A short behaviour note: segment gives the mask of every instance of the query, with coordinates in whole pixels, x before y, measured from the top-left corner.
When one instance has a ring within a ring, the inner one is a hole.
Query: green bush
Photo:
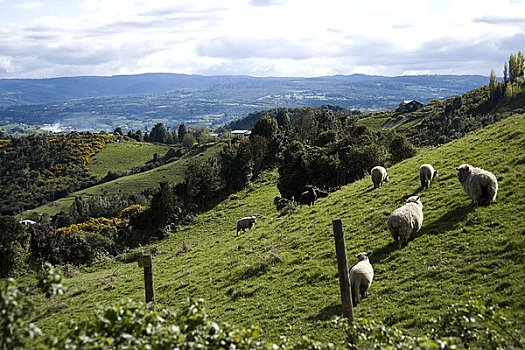
[[[476,301],[469,301],[463,305],[451,305],[445,315],[434,321],[435,325],[432,334],[419,337],[411,336],[394,327],[386,326],[380,323],[364,319],[358,319],[348,330],[349,337],[359,349],[522,349],[525,345],[524,329],[518,330],[514,324],[497,313],[494,307],[484,305]]]
[[[191,301],[187,307],[180,313],[175,313],[168,309],[158,308],[153,304],[145,304],[127,300],[113,306],[98,310],[95,315],[83,321],[77,322],[71,322],[66,333],[55,337],[48,337],[45,343],[48,349],[66,349],[70,350],[89,349],[261,349],[329,349],[334,348],[332,344],[323,344],[317,343],[305,337],[294,343],[283,336],[279,344],[266,343],[259,340],[259,331],[257,327],[247,328],[238,327],[226,324],[219,324],[210,320],[203,306],[203,299]]]
[[[32,339],[41,334],[40,329],[27,320],[30,319],[33,308],[32,304],[28,301],[27,292],[19,287],[14,279],[9,279],[0,281],[0,349],[5,350],[12,350],[26,347],[28,340]],[[62,294],[65,290],[61,283],[63,278],[50,264],[46,264],[44,269],[38,277],[38,287],[48,298],[57,294]]]
[[[27,266],[27,262],[29,254],[29,240],[30,236],[24,225],[19,224],[16,218],[8,216],[0,216],[0,278],[3,278],[15,275],[25,270]]]

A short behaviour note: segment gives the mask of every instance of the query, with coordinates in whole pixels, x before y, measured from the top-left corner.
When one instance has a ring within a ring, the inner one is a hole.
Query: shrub
[[[26,297],[26,291],[18,287],[16,281],[12,278],[5,280],[0,280],[0,349],[7,350],[22,348],[26,348],[27,341],[41,334],[41,330],[28,321],[32,313],[33,307]],[[62,279],[60,274],[50,264],[46,264],[42,272],[38,277],[38,288],[48,297],[58,294],[62,294],[65,290],[61,283]]]
[[[331,349],[334,345],[317,343],[305,337],[294,344],[283,336],[279,344],[265,343],[259,340],[259,331],[257,327],[245,328],[224,324],[219,324],[209,319],[203,305],[203,299],[190,301],[189,306],[185,307],[181,313],[175,313],[168,309],[157,308],[154,303],[147,305],[127,300],[105,309],[99,309],[94,316],[79,322],[73,322],[67,327],[68,331],[56,337],[48,337],[45,344],[53,349],[206,349]]]
[[[8,216],[0,216],[0,278],[3,278],[15,275],[25,270],[27,266],[27,262],[29,254],[29,241],[30,235],[23,225],[19,224],[16,218]]]
[[[484,305],[476,301],[469,301],[464,305],[451,305],[445,315],[434,321],[436,325],[431,335],[416,337],[405,334],[400,330],[394,327],[387,327],[380,323],[364,319],[357,319],[352,326],[348,328],[348,336],[359,349],[484,349],[522,349],[525,344],[524,330],[518,330],[514,324],[497,313],[494,307]]]

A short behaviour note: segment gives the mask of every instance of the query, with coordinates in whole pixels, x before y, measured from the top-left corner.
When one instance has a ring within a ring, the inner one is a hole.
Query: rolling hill
[[[70,130],[111,131],[120,126],[124,131],[150,128],[158,122],[163,122],[169,127],[177,127],[180,123],[195,124],[216,128],[255,111],[285,106],[294,107],[315,107],[328,104],[357,109],[372,110],[394,108],[404,99],[417,99],[423,102],[455,96],[485,84],[488,77],[467,75],[437,75],[389,77],[383,76],[371,76],[358,74],[309,78],[290,78],[237,76],[208,76],[169,74],[144,74],[140,75],[101,77],[69,77],[46,79],[0,79],[0,125],[23,124],[38,125],[53,124],[55,129]]]
[[[127,195],[138,194],[146,190],[154,190],[158,188],[160,182],[165,181],[175,183],[183,180],[187,161],[193,157],[206,157],[217,154],[223,147],[223,143],[218,143],[210,147],[198,148],[173,161],[147,171],[121,177],[114,180],[98,184],[82,190],[74,192],[67,196],[23,213],[21,217],[30,216],[34,213],[39,215],[46,214],[52,216],[69,207],[74,201],[75,197],[85,197],[96,196],[108,193]],[[143,143],[121,143],[109,145],[95,156],[91,171],[94,175],[101,176],[109,171],[129,171],[135,166],[142,165],[153,156],[153,153],[168,149],[168,146]],[[122,156],[127,160],[121,160]]]
[[[205,299],[210,315],[217,320],[243,325],[258,324],[262,329],[262,338],[275,341],[283,334],[296,338],[302,334],[341,345],[345,339],[330,321],[341,313],[334,244],[331,234],[333,219],[343,221],[350,266],[354,263],[353,254],[362,251],[372,251],[371,262],[375,269],[375,278],[368,297],[354,311],[356,315],[399,327],[414,335],[428,334],[434,325],[433,320],[446,313],[452,304],[476,300],[496,306],[502,314],[523,328],[525,316],[525,233],[524,229],[525,187],[523,176],[525,172],[525,114],[516,114],[497,123],[439,147],[422,149],[419,154],[389,168],[390,182],[374,191],[369,178],[350,184],[320,200],[312,207],[303,206],[283,217],[274,209],[273,198],[278,195],[275,172],[268,173],[252,187],[232,196],[213,209],[196,217],[193,223],[147,249],[154,252],[154,279],[157,304],[177,310],[186,305],[189,297]],[[65,283],[70,289],[66,295],[53,300],[35,299],[40,313],[35,321],[46,331],[60,333],[60,323],[73,318],[80,318],[97,305],[113,303],[123,298],[143,299],[142,268],[128,262],[130,254],[110,259],[81,270],[68,269]],[[402,249],[396,249],[386,227],[387,215],[412,194],[420,194],[424,205],[425,220],[421,232]],[[472,207],[455,176],[455,168],[464,162],[490,170],[498,177],[500,188],[497,201],[488,207]],[[424,192],[420,191],[417,170],[421,163],[432,163],[442,175]],[[257,215],[259,219],[254,228],[236,238],[234,229],[236,220],[247,215]]]

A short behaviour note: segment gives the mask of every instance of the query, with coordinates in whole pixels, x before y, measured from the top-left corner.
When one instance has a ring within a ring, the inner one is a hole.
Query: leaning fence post
[[[351,293],[351,287],[348,272],[346,250],[341,219],[338,219],[333,221],[333,228],[337,259],[342,306],[343,315],[347,320],[351,328],[353,325],[353,309]],[[347,348],[350,350],[356,350],[357,339],[350,329],[347,338]]]
[[[146,302],[154,301],[153,277],[152,266],[152,260],[151,255],[145,255],[139,259],[138,262],[139,267],[143,267],[144,269],[145,296]]]
[[[348,319],[349,323],[353,324],[353,308],[351,294],[350,283],[348,273],[346,250],[343,232],[342,223],[340,219],[333,220],[333,228],[336,252],[338,267],[341,297],[343,316]]]

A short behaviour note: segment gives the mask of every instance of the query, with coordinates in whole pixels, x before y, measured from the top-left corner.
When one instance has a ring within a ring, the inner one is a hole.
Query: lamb
[[[439,176],[439,172],[435,170],[433,166],[429,164],[424,164],[420,166],[419,171],[419,175],[422,189],[428,189],[432,180]]]
[[[385,168],[381,166],[376,166],[371,169],[371,175],[372,181],[374,185],[374,189],[377,188],[381,187],[383,184],[383,182],[387,182],[389,181],[389,177],[387,172]]]
[[[472,199],[474,205],[485,204],[489,204],[496,199],[498,188],[498,182],[496,176],[490,172],[467,164],[463,164],[456,168],[458,179],[468,197]]]
[[[394,240],[398,242],[398,247],[401,247],[403,243],[406,244],[411,235],[419,231],[423,222],[423,205],[420,196],[411,196],[406,200],[406,204],[398,208],[391,213],[388,218],[387,223],[388,228]]]
[[[352,268],[349,273],[350,282],[352,298],[352,302],[354,307],[358,304],[359,300],[368,296],[368,290],[372,282],[374,274],[373,268],[369,261],[369,257],[372,253],[361,252],[356,255],[357,262]]]
[[[243,234],[246,229],[251,229],[253,225],[257,222],[257,220],[256,216],[247,216],[249,217],[244,217],[238,220],[236,224],[236,232],[237,236],[239,235],[239,231],[241,231],[242,229]]]

